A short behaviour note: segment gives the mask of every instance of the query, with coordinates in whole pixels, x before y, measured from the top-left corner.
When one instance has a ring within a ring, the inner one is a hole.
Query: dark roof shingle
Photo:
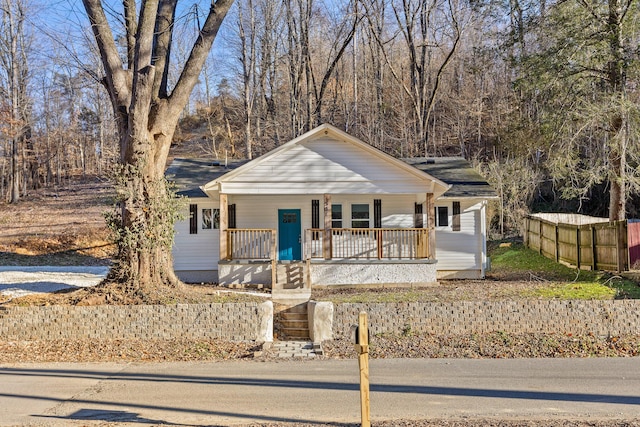
[[[437,157],[435,158],[407,158],[402,160],[409,164],[438,179],[453,186],[442,196],[449,198],[466,198],[470,197],[479,198],[498,198],[497,194],[493,188],[471,165],[468,161],[460,157]]]
[[[227,162],[226,166],[224,160],[183,158],[175,158],[165,173],[167,180],[175,183],[178,195],[194,198],[207,196],[199,187],[223,175],[247,162],[247,160]]]

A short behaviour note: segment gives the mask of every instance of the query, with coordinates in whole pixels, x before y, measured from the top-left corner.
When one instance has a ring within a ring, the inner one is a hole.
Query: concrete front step
[[[297,341],[274,341],[271,347],[280,358],[287,358],[300,357],[313,358],[319,355],[322,355],[322,351],[321,346],[315,345],[311,342],[307,340],[301,340]]]

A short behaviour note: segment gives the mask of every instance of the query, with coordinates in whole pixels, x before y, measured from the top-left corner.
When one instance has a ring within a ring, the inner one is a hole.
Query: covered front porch
[[[268,287],[300,287],[346,285],[414,286],[436,282],[435,235],[433,216],[421,212],[433,212],[433,195],[427,194],[426,199],[414,215],[413,223],[423,227],[366,227],[334,228],[336,215],[332,216],[330,195],[324,195],[324,228],[317,228],[321,216],[319,208],[314,214],[312,201],[312,228],[301,228],[304,221],[300,212],[293,209],[279,210],[277,228],[236,228],[232,218],[230,228],[225,213],[235,216],[236,205],[229,209],[225,195],[221,195],[220,224],[220,260],[218,264],[219,284],[227,286],[256,284]]]

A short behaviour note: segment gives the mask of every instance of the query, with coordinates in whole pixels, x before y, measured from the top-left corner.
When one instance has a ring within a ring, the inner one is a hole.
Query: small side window
[[[440,227],[446,227],[449,225],[448,222],[448,207],[446,206],[438,206],[440,207],[436,207],[436,212],[437,226]]]
[[[202,211],[202,221],[201,228],[204,230],[219,229],[219,209],[204,208]]]

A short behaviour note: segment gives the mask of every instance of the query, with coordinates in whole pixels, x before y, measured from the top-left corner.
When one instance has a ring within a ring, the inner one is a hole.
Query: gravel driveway
[[[0,266],[0,295],[14,298],[36,293],[54,292],[63,289],[94,286],[100,283],[107,275],[110,267],[100,266]]]

